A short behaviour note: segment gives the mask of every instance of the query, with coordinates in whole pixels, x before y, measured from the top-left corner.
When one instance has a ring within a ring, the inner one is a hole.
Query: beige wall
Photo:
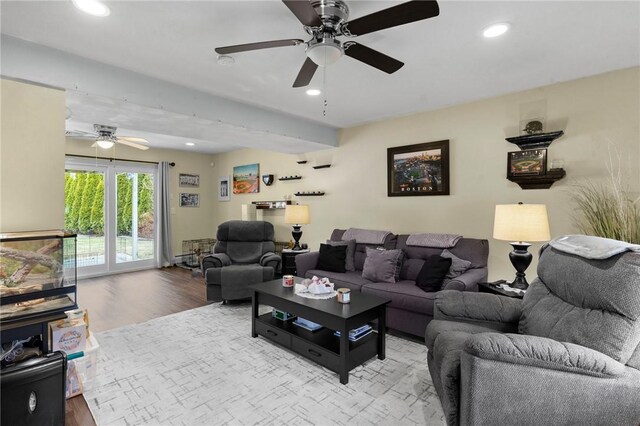
[[[0,232],[54,229],[61,229],[64,224],[64,142],[65,100],[64,91],[10,80],[2,79],[0,83],[1,110],[0,133]]]
[[[572,205],[569,198],[572,183],[592,179],[605,179],[608,145],[615,146],[622,158],[624,177],[631,190],[640,194],[640,68],[632,68],[440,110],[422,113],[346,129],[341,133],[340,147],[332,151],[332,168],[313,170],[310,165],[297,166],[297,157],[256,150],[245,150],[216,156],[215,174],[230,174],[234,165],[260,163],[260,174],[274,173],[278,176],[300,173],[304,180],[276,183],[270,187],[262,186],[260,194],[232,195],[232,201],[218,204],[215,211],[216,223],[240,217],[241,204],[256,200],[280,200],[284,194],[291,194],[297,190],[326,190],[325,197],[299,197],[297,201],[311,205],[312,223],[303,227],[303,240],[316,249],[335,227],[355,227],[390,230],[397,233],[428,232],[458,233],[468,237],[487,238],[490,242],[490,279],[512,279],[514,272],[508,260],[509,243],[492,239],[494,204],[523,202],[547,204],[552,236],[576,232],[572,224]],[[564,159],[567,177],[547,190],[524,190],[505,178],[507,152],[517,150],[516,146],[505,141],[505,137],[517,135],[522,113],[528,106],[546,102],[547,130],[565,130],[565,135],[549,147],[548,159]],[[450,139],[451,196],[387,198],[387,147]],[[277,239],[290,239],[289,227],[283,223],[283,211],[265,213],[265,219],[275,222]],[[536,259],[527,274],[535,276]],[[530,251],[536,254],[541,244],[535,244]],[[316,153],[326,157],[327,152]]]
[[[182,240],[209,238],[214,238],[217,225],[214,220],[213,212],[217,202],[217,179],[214,174],[211,164],[215,159],[212,155],[192,153],[174,150],[158,149],[153,148],[145,151],[120,145],[116,145],[115,149],[103,150],[91,148],[92,143],[88,141],[68,139],[66,145],[66,153],[70,155],[79,155],[109,157],[136,160],[157,162],[162,161],[175,162],[176,166],[171,168],[170,186],[172,213],[172,243],[174,255],[182,254]],[[178,207],[179,192],[196,193],[200,194],[200,208]],[[179,188],[178,183],[178,173],[198,174],[200,178],[200,188]]]

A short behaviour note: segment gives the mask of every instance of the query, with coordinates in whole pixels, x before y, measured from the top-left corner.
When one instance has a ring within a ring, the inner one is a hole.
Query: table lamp
[[[285,223],[293,225],[292,235],[294,239],[295,243],[293,250],[301,250],[299,243],[299,241],[302,235],[301,224],[310,224],[310,214],[308,205],[287,205],[285,209]]]
[[[549,241],[550,235],[546,205],[536,204],[520,204],[496,205],[495,212],[493,238],[510,242],[514,250],[509,255],[512,264],[516,270],[515,280],[509,286],[525,290],[528,286],[525,276],[525,271],[530,264],[533,258],[532,254],[527,251],[531,244],[527,242]]]

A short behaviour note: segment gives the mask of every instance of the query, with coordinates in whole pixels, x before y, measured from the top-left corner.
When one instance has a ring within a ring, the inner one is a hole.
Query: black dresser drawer
[[[294,351],[335,372],[339,372],[340,360],[338,355],[320,347],[309,343],[301,339],[293,337],[292,341],[292,345],[291,347]]]
[[[260,321],[256,321],[256,329],[257,333],[272,341],[281,345],[287,348],[291,348],[291,335],[284,331],[278,328],[264,323]]]

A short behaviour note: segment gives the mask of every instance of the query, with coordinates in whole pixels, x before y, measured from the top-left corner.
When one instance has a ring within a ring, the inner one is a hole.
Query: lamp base
[[[531,244],[522,242],[512,242],[511,244],[514,250],[508,254],[513,266],[516,270],[516,275],[514,281],[509,285],[512,287],[518,289],[526,290],[529,285],[525,277],[525,271],[532,262],[533,255],[527,251]]]
[[[291,226],[293,227],[292,235],[294,239],[295,244],[294,245],[293,250],[301,250],[301,246],[299,245],[299,241],[302,235],[301,226],[299,225],[295,225]]]

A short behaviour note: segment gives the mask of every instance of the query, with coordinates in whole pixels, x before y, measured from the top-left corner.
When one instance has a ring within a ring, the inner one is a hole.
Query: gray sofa
[[[541,252],[536,278],[522,300],[481,293],[440,292],[435,303],[435,319],[427,327],[425,339],[428,350],[428,367],[449,425],[621,425],[637,426],[640,422],[640,253],[624,253],[602,260],[589,260],[546,245]]]
[[[203,257],[201,265],[206,284],[206,296],[208,301],[223,301],[249,298],[252,294],[248,285],[273,280],[275,272],[280,269],[281,257],[275,254],[274,229],[272,223],[261,221],[244,221],[234,220],[220,224],[217,231],[217,241],[214,247],[214,254]]]
[[[328,277],[337,287],[346,287],[354,291],[382,296],[391,299],[391,303],[387,305],[387,327],[422,337],[426,326],[433,317],[433,304],[437,292],[430,293],[424,291],[415,285],[416,278],[427,256],[442,254],[442,248],[421,247],[407,246],[408,235],[389,234],[382,244],[356,244],[355,255],[355,271],[348,271],[344,273],[320,270],[316,268],[320,252],[312,252],[299,255],[295,257],[297,276],[308,278],[315,276]],[[462,238],[449,251],[458,257],[472,262],[471,269],[454,279],[447,279],[443,284],[443,289],[467,291],[478,291],[477,283],[487,280],[488,240]],[[406,255],[400,273],[400,281],[395,283],[376,283],[362,277],[362,271],[366,256],[366,247],[376,248],[380,246],[389,249],[401,248]],[[330,240],[341,241],[345,230],[336,229],[332,232]]]

